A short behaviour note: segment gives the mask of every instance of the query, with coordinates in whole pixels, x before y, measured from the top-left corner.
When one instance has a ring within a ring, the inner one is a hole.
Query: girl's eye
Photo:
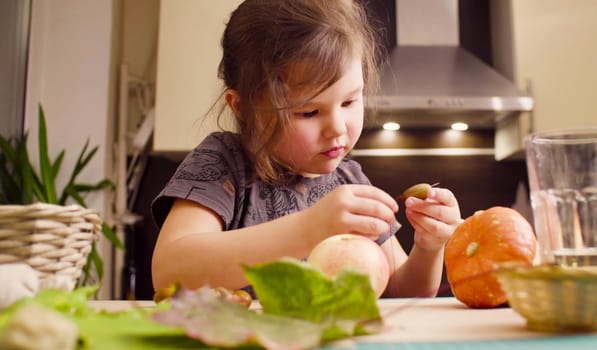
[[[346,101],[342,103],[342,107],[347,107],[351,105],[354,101],[355,100],[348,100],[350,101]]]
[[[318,110],[314,110],[312,111],[297,113],[297,114],[303,117],[308,118],[313,117],[319,113],[319,111]]]

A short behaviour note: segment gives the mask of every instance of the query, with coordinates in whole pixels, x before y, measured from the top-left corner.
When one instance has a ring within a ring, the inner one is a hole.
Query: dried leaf
[[[216,296],[207,286],[196,291],[182,290],[174,297],[170,301],[171,306],[170,310],[153,313],[152,318],[161,323],[172,326],[183,328],[189,337],[201,340],[202,342],[211,346],[230,347],[255,344],[260,345],[267,349],[308,349],[319,345],[323,330],[322,326],[305,320],[273,315],[261,314],[235,303],[230,302]]]

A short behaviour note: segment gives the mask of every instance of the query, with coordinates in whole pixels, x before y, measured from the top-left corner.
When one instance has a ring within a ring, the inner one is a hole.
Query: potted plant
[[[110,226],[97,217],[96,212],[88,207],[85,201],[85,194],[102,190],[109,187],[113,187],[113,183],[108,179],[104,179],[92,184],[78,182],[77,177],[89,163],[98,150],[97,146],[89,150],[89,139],[81,150],[65,186],[61,191],[57,189],[56,180],[61,169],[63,159],[66,151],[62,150],[54,160],[50,159],[49,152],[45,116],[41,103],[38,108],[39,113],[38,148],[39,164],[38,171],[31,163],[27,147],[28,133],[19,138],[7,139],[0,135],[0,207],[7,208],[20,215],[31,216],[35,214],[23,213],[23,208],[32,208],[43,211],[47,215],[53,215],[69,222],[65,224],[83,228],[85,224],[93,226],[91,234],[101,234],[120,250],[124,247]],[[76,286],[91,284],[97,282],[92,278],[95,273],[98,282],[102,279],[103,271],[103,261],[97,250],[95,237],[90,242],[91,247],[73,248],[79,252],[74,252],[72,248],[64,247],[73,254],[83,254],[85,259],[84,264],[77,273]],[[65,232],[64,223],[50,223],[40,220],[36,220],[43,226],[56,226],[56,232]],[[74,215],[84,216],[79,223],[75,223]],[[72,243],[73,239],[64,236],[65,241]],[[40,244],[38,250],[43,249],[44,245]],[[42,258],[28,259],[38,261]],[[48,252],[47,256],[51,256],[52,252]],[[24,226],[21,221],[20,226]]]

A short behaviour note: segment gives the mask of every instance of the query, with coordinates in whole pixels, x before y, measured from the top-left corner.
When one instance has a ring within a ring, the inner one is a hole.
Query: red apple
[[[350,234],[338,234],[327,238],[316,245],[307,259],[308,263],[318,268],[327,276],[333,278],[343,269],[353,269],[370,276],[371,284],[375,292],[377,297],[381,296],[389,282],[390,270],[388,261],[381,247],[375,242],[370,239],[360,235]]]

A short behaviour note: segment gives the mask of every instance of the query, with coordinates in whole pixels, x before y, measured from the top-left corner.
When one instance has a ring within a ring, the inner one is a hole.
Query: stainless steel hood
[[[403,126],[426,127],[438,127],[449,126],[454,122],[461,121],[478,128],[493,128],[500,119],[512,113],[533,110],[533,99],[507,79],[463,48],[455,46],[397,46],[391,53],[388,63],[382,70],[381,94],[371,97],[370,101],[377,109],[368,124],[378,123],[391,120],[399,122]]]
[[[466,122],[473,128],[493,129],[499,121],[510,115],[533,110],[533,98],[519,88],[511,81],[465,49],[459,46],[458,39],[432,39],[425,42],[418,39],[410,40],[405,46],[404,41],[416,36],[426,35],[439,25],[438,33],[455,31],[458,38],[458,11],[445,6],[451,1],[424,0],[397,0],[398,22],[396,29],[404,40],[398,39],[397,45],[391,49],[387,62],[382,68],[381,92],[377,95],[369,98],[368,106],[372,108],[368,116],[367,126],[376,127],[387,121],[396,121],[403,127],[446,127],[457,121]],[[453,6],[458,6],[457,1],[452,1]]]

